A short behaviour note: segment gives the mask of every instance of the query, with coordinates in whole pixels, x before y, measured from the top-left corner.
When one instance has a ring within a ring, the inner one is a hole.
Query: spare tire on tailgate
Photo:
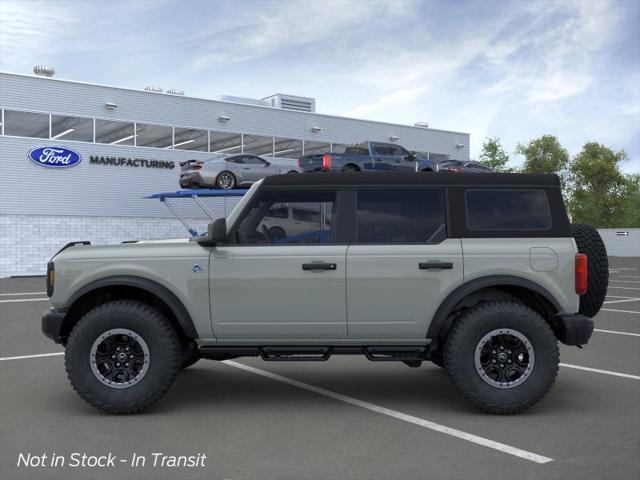
[[[580,302],[579,313],[589,317],[593,317],[598,313],[602,306],[607,292],[609,275],[607,251],[603,242],[597,230],[593,226],[582,224],[571,224],[571,234],[574,238],[579,252],[588,255],[588,285],[587,294],[580,296]]]

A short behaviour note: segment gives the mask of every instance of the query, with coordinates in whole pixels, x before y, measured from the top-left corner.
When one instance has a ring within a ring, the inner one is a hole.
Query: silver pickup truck
[[[408,173],[331,173],[324,175],[285,175],[270,177],[254,184],[228,217],[210,222],[207,234],[188,241],[139,242],[105,246],[76,242],[61,250],[48,264],[47,289],[52,305],[41,320],[44,334],[65,346],[67,375],[78,394],[91,405],[109,413],[133,413],[145,410],[165,394],[180,371],[202,358],[218,360],[257,355],[268,361],[323,361],[335,354],[363,354],[371,361],[398,361],[415,368],[428,360],[446,369],[454,388],[472,404],[487,412],[503,414],[519,412],[541,400],[553,385],[559,366],[558,342],[580,346],[588,342],[608,284],[607,252],[593,227],[569,224],[556,175],[458,174],[419,175]],[[305,212],[296,228],[273,229],[278,216],[294,221],[294,211]]]

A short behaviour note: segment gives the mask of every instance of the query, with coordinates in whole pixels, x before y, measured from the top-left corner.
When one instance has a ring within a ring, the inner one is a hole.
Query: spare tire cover
[[[580,302],[579,313],[591,317],[595,316],[602,307],[607,292],[609,275],[608,257],[604,243],[597,230],[593,226],[582,224],[571,224],[571,233],[575,240],[579,253],[585,253],[588,257],[588,289],[586,294],[580,297]]]

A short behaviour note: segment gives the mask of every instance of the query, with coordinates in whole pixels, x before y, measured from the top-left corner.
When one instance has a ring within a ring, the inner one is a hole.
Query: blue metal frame
[[[180,221],[192,237],[198,236],[200,234],[185,221],[173,206],[169,199],[186,198],[191,198],[204,212],[211,220],[215,220],[215,217],[199,198],[242,197],[248,190],[240,189],[231,189],[227,190],[211,189],[185,189],[172,192],[163,192],[157,193],[144,197],[146,199],[158,199],[171,211],[178,221]]]

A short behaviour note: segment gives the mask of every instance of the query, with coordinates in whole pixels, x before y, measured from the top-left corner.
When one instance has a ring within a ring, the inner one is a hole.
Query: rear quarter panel
[[[579,297],[575,292],[575,254],[578,252],[573,238],[479,238],[475,239],[462,239],[464,262],[464,282],[493,275],[511,275],[531,281],[546,289],[555,299],[564,313],[576,313],[579,307]]]

